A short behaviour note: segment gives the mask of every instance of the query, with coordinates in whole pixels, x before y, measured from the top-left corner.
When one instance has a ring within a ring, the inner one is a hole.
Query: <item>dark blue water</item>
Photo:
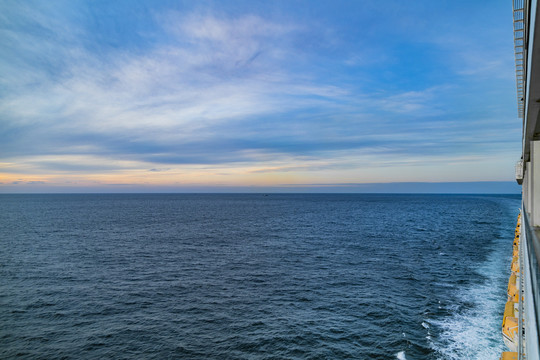
[[[496,359],[503,349],[499,331],[505,300],[505,287],[509,274],[513,234],[519,203],[518,196],[400,195],[157,195],[0,195],[0,358],[79,358],[286,359],[434,359]]]

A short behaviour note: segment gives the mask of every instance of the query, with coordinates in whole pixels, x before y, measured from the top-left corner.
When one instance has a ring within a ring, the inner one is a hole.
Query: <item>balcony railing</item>
[[[525,33],[524,10],[524,0],[513,0],[513,14],[514,36],[515,63],[516,71],[517,103],[518,101],[518,116],[522,119],[524,118],[525,102],[524,100],[525,96],[525,50]]]
[[[537,228],[532,227],[525,207],[522,212],[521,244],[526,247],[522,253],[526,256],[523,262],[524,268],[520,269],[521,273],[525,278],[525,290],[524,294],[525,304],[525,342],[527,346],[527,359],[538,359],[539,353],[538,334],[540,334],[539,322],[540,306],[540,242],[537,233]]]

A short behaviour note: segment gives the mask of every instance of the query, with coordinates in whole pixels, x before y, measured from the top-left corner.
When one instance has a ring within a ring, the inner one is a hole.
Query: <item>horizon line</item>
[[[120,186],[116,185],[90,186],[47,186],[32,184],[21,184],[10,186],[0,186],[0,194],[160,194],[233,194],[250,193],[254,194],[279,193],[289,194],[294,193],[325,193],[368,194],[372,193],[379,194],[521,194],[521,187],[514,181],[471,181],[467,182],[402,182],[380,183],[344,183],[310,184],[286,184],[271,186],[258,186],[254,185],[246,186],[202,185],[180,186],[163,186],[139,185],[135,184]]]

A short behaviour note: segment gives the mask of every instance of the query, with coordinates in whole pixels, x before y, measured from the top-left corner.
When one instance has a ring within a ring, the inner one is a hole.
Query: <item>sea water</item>
[[[495,359],[504,348],[500,333],[512,248],[513,233],[520,203],[519,196],[467,195],[261,194],[184,194],[88,195],[0,195],[0,358],[80,358],[289,359]]]

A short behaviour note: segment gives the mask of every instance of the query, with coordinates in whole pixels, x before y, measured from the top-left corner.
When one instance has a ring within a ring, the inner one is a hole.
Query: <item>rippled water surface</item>
[[[309,359],[465,359],[495,359],[504,348],[498,331],[503,313],[515,223],[519,205],[518,196],[400,195],[169,195],[0,195],[0,358],[62,358]]]

